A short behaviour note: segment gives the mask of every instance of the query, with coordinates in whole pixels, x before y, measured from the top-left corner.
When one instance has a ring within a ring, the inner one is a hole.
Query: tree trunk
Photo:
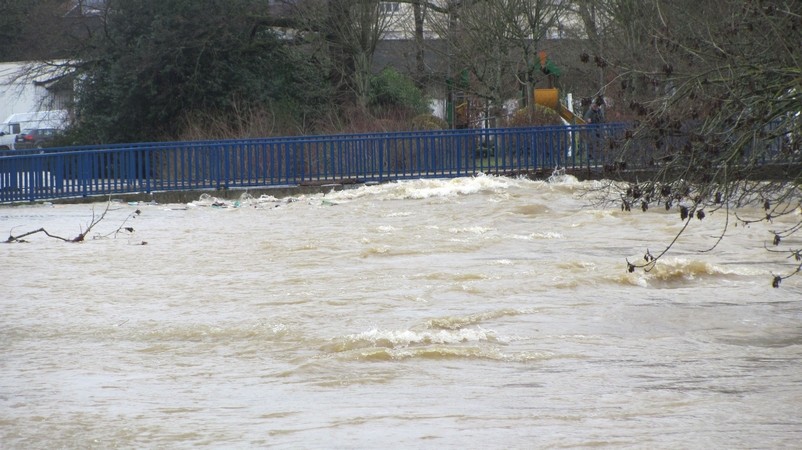
[[[416,73],[415,80],[417,87],[421,89],[424,88],[426,82],[424,52],[424,27],[425,5],[422,5],[420,0],[417,0],[413,6],[414,20],[415,62],[416,60]]]

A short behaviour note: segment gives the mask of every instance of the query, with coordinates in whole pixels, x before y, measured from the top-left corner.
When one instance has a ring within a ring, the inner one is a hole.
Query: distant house
[[[414,39],[414,6],[406,2],[380,1],[378,5],[379,13],[383,16],[384,30],[382,38],[386,40]],[[574,29],[578,27],[580,20],[572,10],[566,9],[562,13],[557,22],[547,29],[545,35],[546,39],[560,39],[566,37],[566,28]],[[423,37],[428,40],[432,40],[441,38],[436,26],[432,27],[431,20],[438,21],[442,24],[448,20],[445,13],[437,12],[424,6],[422,9],[427,18],[423,24]],[[441,11],[447,9],[450,0],[432,0],[432,5],[438,7]],[[557,4],[563,0],[554,0]]]

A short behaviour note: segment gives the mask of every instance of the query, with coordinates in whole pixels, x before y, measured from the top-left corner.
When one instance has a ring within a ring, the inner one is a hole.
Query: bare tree
[[[376,46],[394,19],[392,15],[381,13],[379,0],[307,0],[293,3],[292,14],[295,26],[318,52],[325,55],[329,65],[329,75],[330,81],[340,95],[339,102],[352,102],[364,110],[369,100],[369,84]]]
[[[449,78],[455,78],[464,69],[471,77],[470,93],[488,104],[491,109],[500,109],[506,100],[519,97],[522,90],[526,99],[531,98],[533,86],[539,74],[540,64],[538,55],[541,40],[547,35],[548,30],[554,26],[565,9],[564,3],[550,0],[508,0],[498,1],[475,0],[471,1],[448,1],[446,9],[432,9],[433,13],[429,18],[429,23],[435,33],[446,40],[445,55],[441,55],[448,60]]]
[[[802,205],[802,83],[802,2],[781,0],[726,0],[719,2],[702,2],[687,0],[648,0],[644,6],[650,14],[636,14],[631,34],[638,36],[628,55],[615,62],[615,70],[631,79],[647,80],[654,93],[653,98],[633,98],[629,106],[639,117],[639,124],[619,153],[619,160],[625,163],[649,154],[654,173],[645,182],[609,185],[606,198],[618,198],[625,210],[635,206],[645,210],[657,205],[677,211],[687,227],[714,210],[733,216],[713,246],[725,236],[727,226],[755,221],[771,222],[779,216],[798,214]],[[766,240],[768,246],[795,262],[787,273],[774,275],[773,284],[776,288],[783,279],[802,270],[802,250],[797,243],[783,247],[786,239],[802,230],[802,218],[793,226],[777,229]],[[672,246],[673,242],[654,255],[647,251],[643,261],[629,263],[630,270],[641,268],[650,269]],[[758,204],[765,212],[758,217],[746,218],[738,214],[738,208]]]
[[[422,0],[418,0],[413,3],[413,17],[414,29],[413,33],[415,45],[415,63],[416,72],[415,80],[419,88],[423,88],[426,79],[425,58],[425,40],[424,29],[427,6]]]

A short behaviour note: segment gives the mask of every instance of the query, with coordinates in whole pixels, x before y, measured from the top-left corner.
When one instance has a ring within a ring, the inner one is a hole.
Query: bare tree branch
[[[108,202],[104,210],[100,215],[96,215],[94,208],[92,210],[92,217],[86,228],[76,236],[72,238],[67,238],[52,234],[44,228],[40,228],[17,235],[10,234],[4,243],[23,243],[28,242],[23,238],[36,234],[41,233],[49,237],[66,242],[75,243],[83,242],[88,234],[101,222],[105,219],[106,215],[110,211],[111,202]],[[128,215],[119,227],[114,231],[102,237],[115,236],[121,232],[134,233],[133,227],[126,227],[125,224],[131,219],[141,214],[141,211],[137,209],[136,211]]]

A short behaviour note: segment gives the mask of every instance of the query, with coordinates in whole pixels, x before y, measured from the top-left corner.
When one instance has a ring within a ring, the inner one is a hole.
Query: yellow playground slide
[[[563,103],[559,101],[559,90],[555,88],[550,88],[546,89],[535,89],[534,96],[534,103],[551,109],[556,112],[565,120],[570,124],[585,124],[585,122],[581,116],[576,115],[567,108]]]

